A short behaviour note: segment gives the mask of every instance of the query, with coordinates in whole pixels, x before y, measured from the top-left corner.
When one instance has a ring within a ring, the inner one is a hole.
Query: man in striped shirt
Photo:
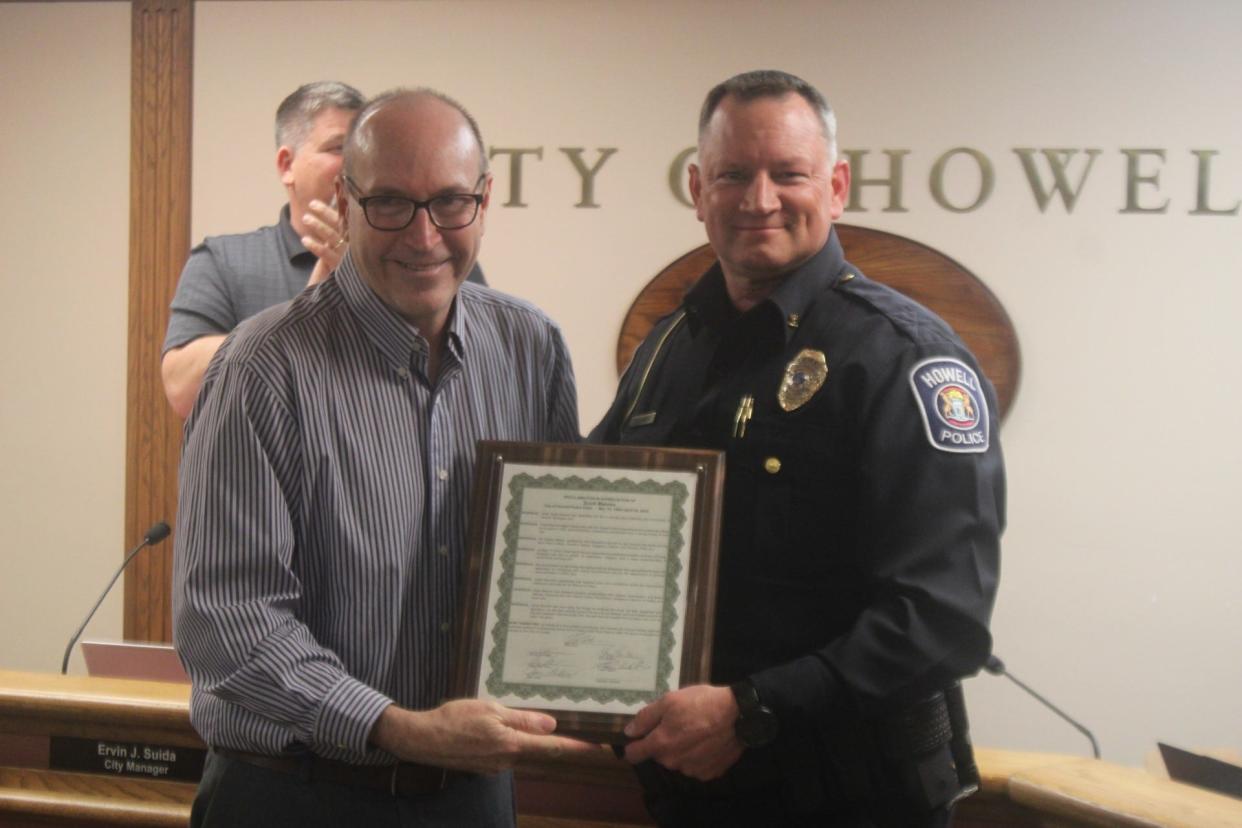
[[[511,775],[500,772],[523,756],[595,749],[551,734],[553,718],[474,700],[447,700],[476,439],[574,441],[578,428],[572,367],[559,328],[528,303],[464,282],[477,257],[492,185],[477,124],[460,105],[429,89],[382,94],[363,108],[348,135],[337,194],[350,247],[334,278],[243,324],[213,362],[187,425],[181,473],[174,584],[174,637],[193,682],[191,721],[212,749],[194,808],[194,825],[509,825],[514,822]]]

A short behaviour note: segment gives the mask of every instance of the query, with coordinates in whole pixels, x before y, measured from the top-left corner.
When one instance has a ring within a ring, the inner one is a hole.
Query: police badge
[[[828,374],[826,358],[822,351],[804,348],[786,367],[778,393],[778,402],[783,411],[790,412],[796,410],[806,403],[822,386]]]

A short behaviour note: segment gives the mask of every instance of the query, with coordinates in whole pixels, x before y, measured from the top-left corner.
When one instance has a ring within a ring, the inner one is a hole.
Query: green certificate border
[[[498,594],[495,606],[497,621],[491,632],[493,647],[489,657],[491,669],[485,681],[486,689],[495,697],[514,696],[524,699],[539,698],[550,702],[562,698],[577,702],[589,700],[601,703],[616,702],[632,705],[649,701],[670,690],[674,666],[670,654],[676,643],[674,631],[677,620],[676,603],[680,594],[678,582],[682,569],[683,532],[686,522],[685,504],[689,496],[686,484],[676,481],[661,483],[649,479],[638,483],[626,477],[611,481],[598,476],[588,480],[576,475],[563,478],[550,475],[534,476],[521,471],[510,479],[510,501],[506,508],[508,524],[504,532],[504,549],[500,557],[501,573],[497,580]],[[661,625],[655,689],[651,691],[503,682],[506,646],[524,494],[530,489],[553,489],[589,492],[607,492],[667,495],[672,498],[665,576],[664,609]]]

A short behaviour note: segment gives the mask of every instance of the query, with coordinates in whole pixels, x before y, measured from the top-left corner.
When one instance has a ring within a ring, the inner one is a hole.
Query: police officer
[[[1005,494],[994,391],[961,341],[944,322],[919,305],[866,277],[846,260],[831,223],[843,213],[851,171],[836,153],[834,114],[816,88],[784,72],[758,71],[732,77],[709,92],[700,116],[697,163],[688,169],[693,204],[719,260],[640,346],[608,412],[590,436],[595,442],[710,447],[728,453],[712,683],[674,690],[643,709],[627,728],[626,757],[637,765],[651,811],[662,825],[944,825],[965,785],[965,754],[952,736],[944,691],[979,668],[990,651],[988,624],[996,590]]]

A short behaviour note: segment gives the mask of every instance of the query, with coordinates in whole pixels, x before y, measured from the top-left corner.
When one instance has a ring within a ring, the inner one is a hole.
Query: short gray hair
[[[358,130],[369,117],[386,105],[395,101],[404,100],[410,101],[423,97],[433,98],[451,107],[461,115],[467,124],[477,145],[480,162],[480,174],[486,174],[489,168],[488,159],[480,128],[476,120],[464,106],[448,95],[427,87],[399,88],[381,93],[365,103],[352,122],[347,134],[344,147],[344,171],[348,173],[352,170],[354,157],[362,150],[357,137]]]
[[[356,89],[346,84],[334,81],[320,81],[302,85],[283,100],[277,109],[275,123],[276,147],[287,146],[296,151],[310,134],[315,118],[324,110],[332,108],[355,112],[363,107],[365,100],[363,95]]]
[[[706,96],[699,117],[698,133],[700,144],[706,132],[712,116],[725,96],[732,96],[743,102],[770,97],[779,98],[791,93],[800,95],[811,107],[819,117],[828,151],[830,163],[835,163],[837,156],[837,143],[836,138],[837,124],[835,114],[823,95],[811,84],[792,74],[777,70],[755,70],[736,75],[713,87]]]

